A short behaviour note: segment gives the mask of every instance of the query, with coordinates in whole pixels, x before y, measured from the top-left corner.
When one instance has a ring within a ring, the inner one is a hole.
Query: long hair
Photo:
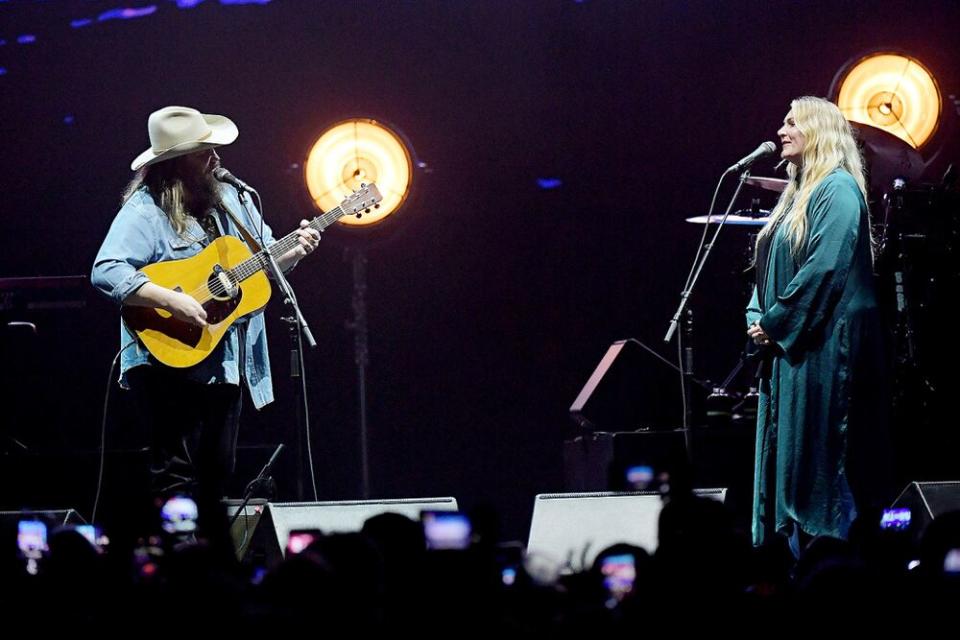
[[[146,188],[167,216],[171,225],[178,235],[185,235],[191,214],[187,207],[188,201],[188,189],[184,177],[182,157],[178,157],[143,167],[137,171],[133,178],[124,189],[121,203],[126,203],[137,191],[144,187]]]
[[[789,162],[787,170],[789,181],[771,214],[770,220],[758,235],[758,242],[770,234],[781,223],[785,226],[790,242],[792,254],[797,257],[803,249],[807,236],[807,209],[812,191],[836,168],[843,168],[853,177],[866,202],[867,198],[862,158],[850,126],[836,105],[822,98],[806,96],[791,101],[791,114],[797,127],[805,137],[805,145],[802,154],[802,168]]]

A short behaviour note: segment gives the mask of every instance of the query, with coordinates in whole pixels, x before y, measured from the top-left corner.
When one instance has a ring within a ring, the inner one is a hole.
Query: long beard
[[[186,175],[182,177],[186,198],[186,207],[194,217],[200,218],[208,214],[210,210],[219,204],[220,200],[219,182],[213,177],[212,173]]]

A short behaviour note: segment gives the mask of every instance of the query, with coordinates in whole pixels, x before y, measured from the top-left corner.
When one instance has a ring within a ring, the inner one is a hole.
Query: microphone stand
[[[290,333],[292,339],[291,354],[294,349],[301,355],[299,336],[303,336],[311,348],[315,348],[317,344],[301,311],[292,287],[280,268],[273,254],[265,245],[261,236],[260,241],[266,259],[265,266],[283,295],[285,305],[290,309],[290,316],[286,319],[291,325]],[[303,462],[305,451],[309,451],[309,443],[305,442],[309,435],[308,426],[306,422],[306,395],[299,392],[302,373],[301,366],[291,367],[291,377],[297,389],[295,393],[303,403],[298,403],[297,419],[298,427],[296,454],[297,483],[296,488],[298,501],[303,501],[305,497],[303,487]],[[243,189],[238,189],[238,197],[247,212],[248,219],[253,220],[249,207],[249,199]]]
[[[303,427],[305,423],[303,385],[302,374],[300,329],[296,317],[284,315],[281,319],[287,324],[290,343],[290,379],[292,383],[294,402],[296,409],[297,439],[295,449],[297,453],[295,465],[296,478],[295,487],[295,494],[298,501],[303,501],[306,494],[304,486],[305,469],[303,453],[306,449],[307,430]]]
[[[368,316],[366,299],[367,285],[366,267],[367,263],[366,252],[361,248],[355,248],[344,256],[352,258],[353,283],[352,306],[353,318],[346,323],[347,328],[354,332],[354,360],[357,372],[359,423],[359,437],[361,472],[361,495],[363,499],[369,499],[371,494],[368,443],[368,424],[367,379],[366,372],[369,365],[369,339]]]
[[[276,460],[281,452],[286,446],[282,443],[277,446],[271,457],[255,479],[248,484],[245,490],[243,498],[238,508],[229,521],[229,527],[232,527],[234,524],[245,511],[246,506],[252,498],[255,491],[262,485]]]
[[[264,252],[267,259],[266,265],[271,275],[284,296],[284,303],[290,307],[299,327],[309,346],[314,349],[317,344],[299,307],[292,287],[286,278],[268,247],[263,246]],[[247,210],[248,218],[253,220],[248,207],[248,198],[244,190],[238,190],[240,201]],[[263,244],[262,238],[260,238],[261,244]]]
[[[664,341],[669,343],[677,329],[682,316],[686,319],[683,339],[687,342],[686,353],[679,360],[680,364],[684,402],[684,437],[688,460],[692,463],[692,449],[690,429],[693,415],[692,406],[687,401],[692,375],[693,352],[692,341],[693,335],[692,322],[688,308],[689,299],[714,246],[718,236],[728,217],[743,185],[750,174],[749,169],[745,169],[741,174],[737,187],[710,241],[703,246],[702,253],[698,250],[690,276],[682,292],[679,305],[670,322]],[[730,171],[728,169],[721,178],[721,182]],[[711,222],[712,210],[708,215],[708,223]]]
[[[686,309],[689,298],[712,249],[721,229],[729,216],[738,195],[743,185],[750,174],[749,170],[745,170],[741,175],[736,189],[721,220],[717,225],[716,231],[710,241],[705,245],[702,257],[698,254],[698,261],[692,270],[693,275],[681,293],[681,301],[670,322],[667,333],[664,338],[664,342],[670,342],[678,326],[681,316]],[[708,220],[712,217],[708,213]]]

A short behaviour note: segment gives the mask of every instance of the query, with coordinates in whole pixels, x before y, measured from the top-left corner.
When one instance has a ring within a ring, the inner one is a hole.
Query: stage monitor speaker
[[[268,502],[263,499],[255,499],[247,502],[241,515],[230,525],[230,533],[237,559],[241,560],[247,553],[254,538],[254,534],[266,509]],[[225,500],[223,503],[227,510],[228,521],[233,519],[239,510],[242,500]]]
[[[456,499],[452,497],[432,498],[370,500],[364,501],[309,502],[293,503],[268,503],[263,507],[253,530],[253,537],[249,538],[249,529],[238,528],[238,524],[245,519],[242,515],[232,530],[236,545],[238,532],[242,540],[245,530],[249,541],[242,545],[237,545],[238,556],[242,557],[254,554],[267,565],[275,564],[283,558],[291,530],[315,529],[327,534],[359,531],[367,519],[383,513],[397,513],[418,521],[421,511],[455,511],[459,508]],[[235,514],[238,505],[232,508]]]
[[[527,548],[528,555],[538,555],[561,566],[564,572],[577,571],[589,568],[598,554],[606,548],[617,543],[627,543],[641,547],[652,553],[658,545],[658,522],[663,503],[659,492],[633,492],[629,493],[595,492],[591,493],[544,494],[536,495]],[[726,488],[694,490],[697,496],[714,499],[723,502],[726,496]]]
[[[42,510],[0,511],[0,544],[6,546],[8,550],[15,548],[18,530],[18,525],[21,520],[39,520],[46,525],[48,535],[53,533],[58,528],[63,526],[85,524],[84,520],[75,509],[50,509]]]
[[[569,408],[571,418],[582,428],[599,431],[633,431],[641,429],[675,428],[683,422],[679,372],[675,365],[634,338],[613,342]],[[692,384],[690,401],[696,407],[701,406],[704,394],[698,387]]]
[[[928,525],[937,517],[947,512],[960,510],[960,481],[934,481],[932,482],[913,482],[907,485],[893,503],[892,508],[909,508],[911,512],[911,525],[917,538],[921,536]]]
[[[50,509],[44,510],[0,511],[0,521],[6,527],[10,522],[15,527],[17,522],[21,520],[39,520],[45,523],[48,528],[87,523],[75,509]]]
[[[686,435],[682,430],[631,432],[587,432],[564,442],[564,480],[563,491],[568,493],[605,491],[620,492],[647,489],[631,483],[628,470],[643,465],[652,467],[654,472],[667,471],[671,473],[690,472],[693,487],[727,487],[725,502],[740,527],[749,527],[753,501],[755,424],[732,424],[722,428],[692,428]],[[686,436],[689,435],[691,457],[694,462],[692,469],[687,466]]]

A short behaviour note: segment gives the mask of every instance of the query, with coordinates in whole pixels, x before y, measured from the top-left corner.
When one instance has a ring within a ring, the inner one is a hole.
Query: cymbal
[[[780,192],[784,191],[788,183],[787,179],[769,177],[755,176],[749,176],[745,179],[745,183],[763,188],[771,191]]]
[[[748,226],[764,226],[769,220],[770,211],[766,210],[759,210],[756,216],[751,210],[741,210],[729,215],[726,220],[725,225]],[[688,222],[698,224],[719,224],[723,218],[722,214],[709,216],[703,215],[685,219]]]

